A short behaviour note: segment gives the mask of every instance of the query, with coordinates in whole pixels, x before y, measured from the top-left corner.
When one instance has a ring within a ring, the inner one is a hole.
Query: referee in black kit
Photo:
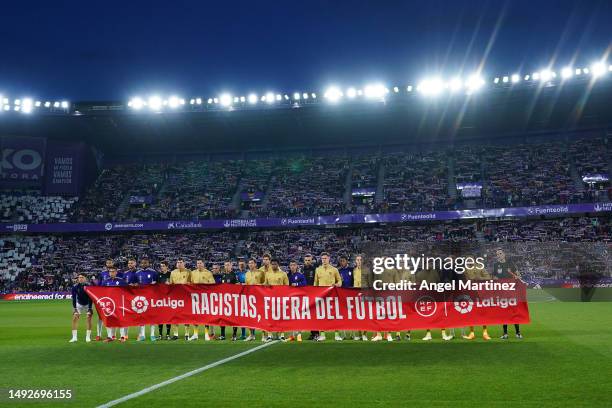
[[[157,282],[159,284],[167,284],[170,277],[170,272],[167,261],[160,261],[160,271]],[[159,339],[162,340],[163,338],[163,330],[164,324],[158,324]],[[170,340],[171,324],[166,324],[166,340]]]
[[[306,279],[307,285],[312,286],[314,285],[315,274],[316,268],[316,264],[312,255],[307,253],[304,257],[304,264],[302,270],[302,272]],[[316,340],[317,336],[319,335],[319,331],[312,331],[308,339],[309,340]]]
[[[503,249],[499,248],[495,252],[496,260],[493,265],[493,271],[492,275],[494,279],[516,279],[521,280],[517,272],[515,265],[507,260],[506,255]],[[524,338],[521,333],[519,324],[514,324],[516,338],[520,339]],[[504,340],[508,339],[508,325],[504,323],[503,328],[503,334],[500,338]]]

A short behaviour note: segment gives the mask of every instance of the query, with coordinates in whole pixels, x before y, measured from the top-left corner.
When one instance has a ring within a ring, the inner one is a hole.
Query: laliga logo
[[[168,229],[174,229],[175,227],[175,223],[173,222],[169,222],[167,228]]]
[[[112,223],[106,223],[104,227],[106,229],[104,230],[110,231],[113,227]]]
[[[286,218],[282,218],[281,220],[281,224],[284,225],[286,225],[288,221]]]
[[[231,220],[225,220],[223,224],[225,226],[223,227],[229,228],[231,224],[230,221]]]
[[[114,312],[116,307],[114,302],[111,298],[107,297],[103,297],[99,299],[98,299],[96,303],[101,309],[105,317],[111,316]]]
[[[454,305],[455,310],[459,312],[461,314],[465,314],[470,313],[473,307],[473,302],[471,298],[467,295],[462,295],[455,298]]]
[[[136,296],[131,302],[131,307],[133,311],[139,314],[142,313],[146,312],[147,309],[149,305],[149,303],[145,297],[141,296]]]

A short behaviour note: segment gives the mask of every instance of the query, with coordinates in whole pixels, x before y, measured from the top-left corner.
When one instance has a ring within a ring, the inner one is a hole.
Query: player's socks
[[[77,340],[77,330],[72,330],[72,337],[70,341],[69,341],[70,343],[78,341]]]
[[[334,340],[337,341],[343,341],[343,339],[340,335],[339,332],[335,332]]]
[[[377,332],[375,336],[370,340],[373,342],[377,342],[382,340],[383,338],[380,332]]]
[[[491,338],[486,330],[484,331],[483,332],[483,339],[486,340],[491,340]]]
[[[86,333],[86,342],[91,342],[91,330],[87,330]]]
[[[475,338],[475,334],[474,331],[470,331],[469,335],[463,335],[462,337],[467,340],[473,340]],[[487,332],[483,333],[483,338],[486,333]]]
[[[96,338],[98,341],[98,339],[102,334],[102,325],[103,325],[102,321],[98,318],[98,320],[96,326],[96,334],[97,334]]]
[[[302,336],[300,332],[297,336],[297,340],[298,342],[302,342]]]
[[[427,330],[426,334],[423,338],[422,340],[424,341],[428,341],[432,340],[431,331],[429,330]]]
[[[385,335],[387,341],[389,342],[393,342],[394,341],[392,336],[391,333],[386,333],[386,337]]]
[[[368,338],[366,334],[362,334],[361,339],[363,341],[368,341]]]

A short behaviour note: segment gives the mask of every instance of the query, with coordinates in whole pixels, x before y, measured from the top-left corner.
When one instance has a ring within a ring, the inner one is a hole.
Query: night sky
[[[101,2],[21,1],[3,1],[0,14],[0,93],[17,97],[83,100],[125,100],[135,95],[147,96],[152,93],[210,97],[228,91],[236,95],[267,92],[317,91],[331,84],[362,86],[365,82],[380,81],[390,86],[417,82],[428,75],[439,74],[446,76],[472,72],[483,62],[485,76],[532,72],[553,63],[556,68],[573,62],[583,67],[601,58],[609,51],[612,38],[612,1],[312,1],[146,1],[106,1]]]

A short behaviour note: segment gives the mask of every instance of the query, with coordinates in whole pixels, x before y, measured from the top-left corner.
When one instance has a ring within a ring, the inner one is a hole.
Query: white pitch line
[[[129,400],[140,396],[165,386],[189,377],[239,358],[247,355],[267,347],[277,342],[278,341],[272,341],[259,346],[258,346],[237,354],[217,361],[196,369],[162,382],[143,389],[134,393],[125,396],[98,406],[97,408],[104,408],[111,407]]]

